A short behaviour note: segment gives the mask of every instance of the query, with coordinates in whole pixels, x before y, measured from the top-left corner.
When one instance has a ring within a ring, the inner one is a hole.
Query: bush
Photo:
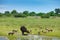
[[[28,16],[24,15],[26,14],[17,14],[13,16],[16,17],[23,17],[23,18]]]
[[[0,17],[4,16],[2,15],[4,14],[0,13]]]
[[[58,17],[60,17],[60,14],[57,14]]]
[[[50,15],[46,14],[42,15],[41,14],[41,18],[50,18]]]

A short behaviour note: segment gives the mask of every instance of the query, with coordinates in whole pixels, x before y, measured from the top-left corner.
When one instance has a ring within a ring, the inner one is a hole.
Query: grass
[[[56,17],[58,18],[52,18],[46,19],[42,18],[44,19],[39,18],[31,17],[33,18],[28,17],[30,18],[20,18],[8,17],[4,17],[6,18],[2,17],[1,19],[0,17],[0,36],[7,36],[9,38],[10,36],[10,40],[11,39],[17,35],[11,37],[11,36],[6,35],[9,34],[7,33],[14,29],[17,29],[19,34],[21,34],[21,32],[19,28],[23,25],[27,27],[26,28],[29,30],[32,30],[31,34],[37,34],[37,32],[41,30],[40,27],[42,27],[42,31],[43,30],[48,27],[49,28],[53,29],[54,31],[55,32],[44,33],[46,34],[42,33],[41,34],[41,35],[52,36],[60,37],[60,18]],[[38,30],[35,30],[36,29]]]

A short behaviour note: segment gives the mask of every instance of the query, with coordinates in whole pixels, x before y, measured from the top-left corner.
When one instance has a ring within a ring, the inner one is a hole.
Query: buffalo
[[[18,31],[16,30],[12,30],[12,32],[9,32],[8,35],[13,35]]]
[[[52,32],[54,30],[46,28],[45,30],[49,31],[47,32]]]
[[[29,33],[29,32],[25,26],[21,26],[20,29],[22,33],[22,35],[26,35],[28,34],[24,34],[24,32]]]

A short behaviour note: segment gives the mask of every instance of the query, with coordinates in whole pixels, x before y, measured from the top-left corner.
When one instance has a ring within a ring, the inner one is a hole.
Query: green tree
[[[30,12],[29,15],[32,16],[36,16],[36,13],[34,12]]]
[[[5,11],[4,15],[9,17],[10,16],[11,16],[9,11]]]
[[[35,14],[38,16],[41,16],[45,14],[45,13],[40,12],[40,13]]]
[[[55,11],[51,11],[47,13],[47,14],[51,16],[55,16],[57,15],[53,12]]]
[[[28,11],[24,11],[23,14],[27,16],[29,15],[29,12]]]
[[[14,16],[18,14],[18,12],[16,10],[12,10],[11,15]]]
[[[55,9],[55,13],[58,14],[60,13],[60,8],[56,8],[58,9]]]
[[[10,13],[12,14],[16,14],[19,13],[15,10],[14,10]]]

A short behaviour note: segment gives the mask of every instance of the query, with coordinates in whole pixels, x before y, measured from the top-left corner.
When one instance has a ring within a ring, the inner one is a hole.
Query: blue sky
[[[27,11],[28,10],[29,11],[42,12],[47,12],[52,11],[56,8],[60,8],[60,0],[0,0],[0,12],[8,11],[17,10],[18,12],[22,12],[26,10]]]

